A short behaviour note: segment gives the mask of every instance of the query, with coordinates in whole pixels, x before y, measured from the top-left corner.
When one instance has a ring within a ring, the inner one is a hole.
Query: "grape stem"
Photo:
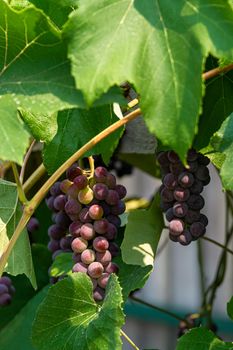
[[[36,142],[36,140],[34,139],[29,147],[29,148],[24,158],[23,165],[22,165],[19,178],[20,178],[20,182],[23,183],[25,171],[28,160],[32,152],[34,146]]]
[[[23,214],[21,219],[18,224],[14,233],[4,251],[0,259],[0,277],[3,272],[8,259],[11,252],[21,233],[24,228],[37,207],[43,199],[50,188],[69,167],[80,158],[88,151],[110,134],[129,122],[134,119],[141,115],[141,110],[138,108],[130,113],[122,119],[119,120],[108,127],[94,137],[76,152],[54,172],[51,176],[43,185],[30,201],[24,206]],[[40,170],[44,171],[43,170],[43,166],[41,164]],[[35,179],[33,176],[33,182]],[[26,188],[26,182],[25,185]]]
[[[140,350],[132,340],[128,337],[126,333],[125,334],[123,330],[120,330],[121,337],[122,335],[135,350]]]
[[[90,177],[92,178],[94,175],[95,167],[94,163],[94,159],[91,155],[90,157],[88,157],[90,172]]]
[[[229,64],[229,65],[222,67],[218,67],[206,72],[202,74],[202,78],[205,80],[207,80],[216,76],[223,73],[227,73],[229,71],[233,69],[233,64]]]
[[[202,238],[201,236],[201,238],[214,244],[218,246],[223,249],[229,253],[233,255],[233,251],[224,245],[208,237],[203,236]]]
[[[46,169],[42,163],[32,174],[25,182],[23,185],[24,192],[27,193],[41,177],[46,173]]]
[[[19,199],[22,204],[26,204],[28,202],[23,188],[20,179],[17,167],[15,163],[13,162],[11,162],[11,166],[13,171],[14,176],[17,187]]]

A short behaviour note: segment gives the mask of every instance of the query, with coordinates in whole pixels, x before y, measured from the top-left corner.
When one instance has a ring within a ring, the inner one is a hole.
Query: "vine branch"
[[[32,173],[32,174],[25,182],[23,185],[24,192],[27,193],[41,177],[46,173],[46,169],[42,162],[42,164]]]
[[[14,176],[17,187],[19,199],[20,200],[22,204],[26,204],[28,202],[24,191],[22,185],[22,183],[21,183],[18,171],[16,164],[13,162],[11,162],[11,166],[13,171]]]
[[[20,182],[23,183],[25,171],[28,160],[32,152],[32,150],[36,142],[36,140],[34,139],[29,147],[29,148],[24,158],[23,164],[21,168],[20,175]]]
[[[233,64],[230,64],[224,67],[218,67],[206,72],[202,74],[202,78],[205,80],[207,80],[216,76],[223,73],[227,73],[228,71],[233,70]]]
[[[127,335],[123,330],[120,330],[121,337],[122,336],[123,336],[135,350],[140,350],[136,345]]]
[[[218,246],[223,249],[229,253],[233,255],[233,251],[224,245],[208,237],[203,236],[202,238],[201,236],[201,238],[214,244]]]

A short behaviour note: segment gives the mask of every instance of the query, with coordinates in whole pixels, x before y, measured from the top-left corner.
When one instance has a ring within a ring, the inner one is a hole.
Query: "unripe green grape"
[[[80,203],[88,205],[86,204],[88,204],[92,201],[94,196],[93,193],[92,189],[88,186],[87,187],[79,191],[78,195],[78,199]]]

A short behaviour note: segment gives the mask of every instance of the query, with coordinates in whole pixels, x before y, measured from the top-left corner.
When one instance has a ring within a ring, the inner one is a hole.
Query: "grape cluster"
[[[73,251],[73,259],[75,263],[73,267],[73,273],[81,272],[87,273],[93,282],[94,298],[97,302],[103,300],[106,287],[110,274],[118,272],[118,266],[112,262],[112,258],[118,255],[119,249],[117,245],[114,241],[117,236],[117,232],[121,222],[119,215],[125,211],[125,205],[123,199],[126,194],[126,190],[124,186],[116,184],[116,178],[104,167],[96,167],[93,178],[88,178],[83,170],[76,164],[75,164],[66,171],[67,178],[61,182],[55,183],[50,190],[51,195],[47,200],[48,207],[54,211],[53,218],[55,223],[49,229],[50,241],[48,247],[53,253],[53,259],[62,251]]]
[[[194,328],[200,326],[200,323],[195,314],[188,314],[183,321],[180,321],[178,328],[178,332],[177,336],[178,338],[182,336],[188,332],[191,328]]]
[[[187,245],[205,234],[208,221],[207,217],[199,211],[204,207],[205,202],[200,193],[202,192],[204,187],[210,182],[210,178],[209,171],[207,167],[209,163],[209,159],[205,156],[197,152],[193,149],[189,149],[187,156],[187,167],[185,168],[177,154],[173,151],[160,152],[157,157],[159,163],[161,167],[162,177],[162,184],[160,188],[161,203],[161,207],[169,223],[169,236],[172,241],[177,242],[183,245]]]
[[[0,307],[9,305],[11,303],[13,294],[15,293],[15,289],[10,278],[6,276],[2,276],[0,279]]]
[[[111,158],[107,168],[110,171],[114,170],[117,176],[120,178],[126,175],[131,175],[133,172],[133,166],[122,160],[117,157],[117,155],[113,155]],[[98,168],[98,166],[104,166],[105,168],[105,165],[103,161],[101,156],[94,156],[95,164]]]

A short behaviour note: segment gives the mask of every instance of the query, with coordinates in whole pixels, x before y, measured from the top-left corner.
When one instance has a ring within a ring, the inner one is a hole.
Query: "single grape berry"
[[[97,232],[99,234],[105,234],[107,231],[109,227],[109,223],[108,220],[105,219],[102,219],[94,221],[94,228],[95,232]]]
[[[179,185],[184,188],[188,188],[192,186],[194,182],[194,177],[191,173],[185,172],[183,172],[179,175],[178,179]]]
[[[106,238],[105,238],[101,236],[97,237],[93,240],[93,248],[98,252],[105,252],[109,247],[109,243]]]
[[[79,164],[75,163],[68,169],[67,168],[66,174],[67,178],[71,181],[73,181],[77,176],[82,175],[83,171],[82,170],[78,165]]]
[[[110,274],[105,272],[106,273],[104,273],[98,278],[97,282],[100,287],[104,289],[105,289],[109,280],[110,276]]]
[[[92,189],[89,187],[87,187],[79,191],[78,196],[79,202],[83,204],[88,204],[92,201],[94,196],[93,193]]]
[[[94,197],[99,200],[105,200],[108,194],[108,188],[105,184],[99,183],[98,183],[94,185],[93,188]]]
[[[95,261],[95,252],[91,249],[88,249],[84,250],[81,254],[81,260],[83,263],[88,265]]]
[[[87,187],[88,183],[88,180],[86,176],[84,175],[80,175],[76,177],[75,177],[73,181],[74,181],[74,183],[78,189],[79,190],[81,190]]]
[[[63,210],[65,206],[67,199],[66,201],[66,196],[62,194],[58,195],[56,198],[55,196],[54,203],[54,208],[59,211]]]
[[[101,263],[104,266],[108,265],[111,261],[112,260],[112,256],[109,250],[105,250],[107,251],[100,253],[102,252],[96,252],[96,261]]]
[[[80,236],[86,240],[88,240],[88,241],[94,238],[95,234],[95,231],[93,225],[90,223],[85,223],[87,224],[83,224],[80,230]]]
[[[75,264],[72,269],[72,272],[76,272],[76,273],[78,272],[87,273],[87,271],[88,265],[85,264],[81,262],[79,262]]]
[[[104,213],[103,209],[100,205],[96,204],[92,204],[94,205],[91,205],[88,211],[89,215],[93,220],[97,220],[101,219]]]
[[[205,232],[205,226],[200,222],[194,222],[190,227],[190,232],[193,237],[198,237],[202,236]]]
[[[96,278],[96,279],[100,277],[104,271],[104,269],[103,265],[99,262],[93,262],[88,266],[88,270],[87,271],[90,277],[95,278]]]
[[[173,192],[167,189],[168,188],[163,188],[160,195],[161,195],[161,199],[165,202],[170,202],[174,201]]]
[[[173,191],[175,200],[180,201],[178,202],[182,202],[187,201],[190,195],[190,193],[189,189],[185,189],[180,187],[178,187]]]
[[[173,215],[179,218],[181,218],[185,217],[188,211],[188,207],[186,203],[184,202],[177,202],[173,205],[172,212],[173,210]]]
[[[32,216],[27,224],[27,230],[31,233],[32,233],[38,230],[39,228],[39,222],[37,218],[33,217]]]
[[[75,253],[82,253],[86,248],[87,250],[88,245],[88,241],[81,237],[78,237],[73,240],[71,245],[72,249]]]
[[[169,224],[169,229],[171,234],[177,236],[181,234],[183,232],[184,228],[184,222],[182,220],[178,219],[176,219],[172,220]]]
[[[175,174],[169,173],[165,175],[163,179],[163,183],[165,187],[169,190],[173,190],[175,189],[177,185],[177,181],[175,176],[173,175]]]

